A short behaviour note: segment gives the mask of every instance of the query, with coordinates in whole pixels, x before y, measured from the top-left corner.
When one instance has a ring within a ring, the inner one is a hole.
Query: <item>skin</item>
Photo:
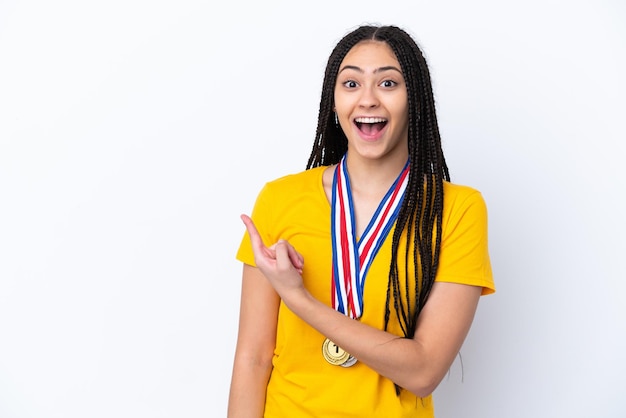
[[[372,369],[418,396],[425,397],[432,393],[446,373],[460,349],[472,323],[481,292],[480,287],[440,282],[434,283],[428,302],[419,316],[414,339],[402,338],[352,319],[315,299],[303,285],[301,274],[305,266],[303,258],[289,242],[282,240],[269,246],[263,242],[252,221],[246,214],[241,216],[250,237],[257,267],[244,265],[243,274],[239,331],[232,378],[228,411],[228,417],[262,417],[264,407],[265,391],[271,370],[271,362],[275,346],[278,309],[280,300],[299,317]],[[357,234],[362,232],[381,199],[401,170],[408,158],[408,109],[406,88],[399,64],[391,49],[384,43],[368,41],[357,44],[347,55],[340,66],[334,99],[339,121],[348,139],[348,164],[355,207]],[[376,117],[386,121],[382,130],[373,136],[360,130],[356,121],[363,117]],[[333,169],[332,165],[324,172],[323,181],[327,196],[330,201]]]

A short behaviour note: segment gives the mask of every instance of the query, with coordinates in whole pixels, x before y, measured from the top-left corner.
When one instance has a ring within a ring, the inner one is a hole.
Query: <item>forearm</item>
[[[420,396],[425,396],[434,390],[433,381],[438,380],[435,372],[430,365],[428,354],[418,342],[380,330],[352,319],[315,299],[310,294],[306,293],[299,297],[285,302],[290,309],[303,320],[350,354],[380,374],[388,378],[400,386]]]
[[[266,391],[267,385],[272,368],[271,361],[257,361],[239,354],[235,358],[230,389],[228,405],[228,418],[253,418],[262,417],[264,412]]]
[[[446,283],[442,284],[438,283],[434,287],[428,302],[420,314],[413,339],[400,337],[350,318],[313,298],[307,291],[293,292],[284,295],[283,300],[292,311],[310,325],[360,361],[397,384],[419,396],[427,396],[436,388],[454,360],[469,330],[480,295],[480,288]]]

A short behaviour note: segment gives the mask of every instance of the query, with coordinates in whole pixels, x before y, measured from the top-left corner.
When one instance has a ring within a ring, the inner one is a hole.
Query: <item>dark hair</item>
[[[338,71],[342,61],[351,48],[360,42],[369,40],[384,42],[392,49],[399,62],[406,83],[408,102],[408,147],[410,166],[409,180],[393,234],[392,253],[386,302],[385,329],[389,322],[391,297],[393,297],[393,307],[405,337],[410,338],[414,335],[418,316],[427,300],[434,281],[438,265],[441,242],[443,199],[443,182],[451,180],[442,150],[429,71],[425,58],[414,39],[404,30],[394,26],[361,26],[344,36],[337,44],[329,57],[323,82],[315,140],[306,169],[338,163],[347,150],[347,139],[341,128],[334,123],[334,92]],[[398,245],[405,230],[407,243],[404,258],[406,267],[403,275],[399,275],[398,260]],[[413,261],[416,275],[411,283],[409,276],[409,261]],[[412,253],[408,244],[412,239],[414,244]]]

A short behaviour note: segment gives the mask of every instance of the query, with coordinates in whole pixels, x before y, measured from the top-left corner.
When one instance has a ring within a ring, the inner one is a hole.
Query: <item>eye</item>
[[[348,80],[343,83],[344,86],[348,88],[356,88],[358,85],[356,81],[352,80]]]
[[[393,87],[397,85],[398,84],[394,81],[392,80],[384,80],[380,85],[383,87]]]

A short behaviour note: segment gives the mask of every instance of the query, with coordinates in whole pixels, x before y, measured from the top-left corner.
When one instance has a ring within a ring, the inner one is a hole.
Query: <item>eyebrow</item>
[[[377,73],[392,70],[396,71],[402,74],[401,70],[394,66],[384,66],[378,68],[374,70],[374,73]],[[350,65],[346,65],[339,70],[338,74],[345,70],[349,69],[357,71],[357,72],[364,73],[364,70],[357,66]]]

